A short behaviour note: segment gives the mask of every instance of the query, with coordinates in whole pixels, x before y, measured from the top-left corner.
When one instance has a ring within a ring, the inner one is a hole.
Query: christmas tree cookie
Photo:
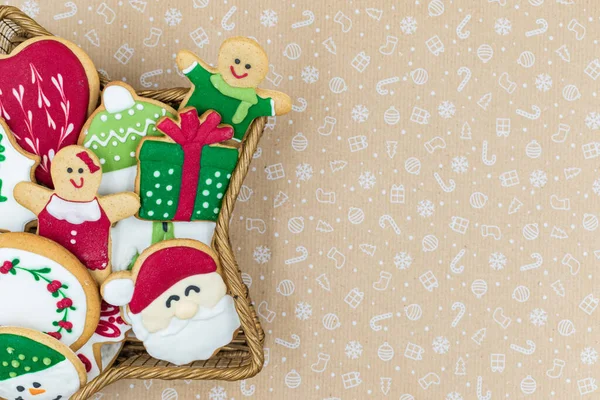
[[[83,265],[70,253],[54,242],[39,236],[27,233],[0,233],[0,302],[3,306],[0,315],[0,326],[20,326],[44,332],[76,350],[85,344],[92,335],[99,321],[100,309],[100,299],[97,285]]]
[[[30,182],[34,181],[34,173],[35,169],[39,163],[39,158],[23,151],[19,146],[3,120],[0,120],[0,231],[24,231],[27,224],[36,218],[34,214],[22,206],[14,199],[13,193],[14,187],[21,181]]]
[[[234,140],[241,141],[252,121],[259,117],[281,115],[288,113],[291,109],[291,99],[285,93],[257,88],[259,84],[265,79],[269,69],[269,64],[267,56],[263,48],[254,40],[243,37],[233,37],[224,41],[219,49],[217,68],[212,68],[204,61],[189,51],[185,50],[179,52],[176,59],[179,68],[193,84],[189,93],[182,103],[180,107],[193,106],[201,114],[211,109],[217,111],[222,117],[223,123],[231,125],[234,130]]]
[[[156,122],[163,117],[176,115],[175,110],[165,104],[149,99],[137,96],[131,87],[121,82],[108,84],[102,94],[102,105],[91,115],[83,129],[78,143],[91,150],[99,158],[103,174],[102,181],[98,192],[102,195],[134,190],[137,168],[137,162],[136,151],[142,138],[152,136],[163,136],[156,130]]]
[[[8,327],[0,327],[0,397],[7,399],[30,400],[53,400],[62,399],[66,400],[78,391],[87,381],[84,366],[75,354],[67,346],[53,338],[40,332],[24,328]]]

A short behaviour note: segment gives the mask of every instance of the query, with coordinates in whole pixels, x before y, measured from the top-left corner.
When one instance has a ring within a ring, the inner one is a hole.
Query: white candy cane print
[[[68,11],[54,15],[53,19],[55,20],[59,20],[69,18],[74,16],[77,12],[77,6],[74,2],[70,1],[69,1],[64,4],[64,6],[69,9],[68,10]]]
[[[390,313],[381,314],[373,317],[370,321],[369,324],[372,330],[375,331],[379,331],[385,328],[379,324],[381,321],[392,318],[394,314]]]
[[[245,379],[240,381],[240,390],[243,395],[247,397],[252,396],[255,392],[256,387],[253,384],[249,386],[247,386],[247,382]]]
[[[466,311],[466,306],[461,302],[455,302],[452,306],[452,310],[454,311],[458,309],[459,310],[456,316],[450,325],[454,328],[458,325],[460,321],[463,317]]]
[[[307,259],[308,255],[308,250],[303,246],[300,246],[296,247],[296,252],[301,254],[299,256],[295,257],[285,260],[285,265],[289,265],[301,262]]]
[[[485,395],[483,395],[483,378],[480,376],[478,376],[477,381],[477,396],[478,400],[491,400],[492,396],[492,392],[488,389]]]
[[[388,93],[393,94],[393,91],[391,91],[386,88],[384,88],[384,86],[399,82],[400,78],[397,76],[393,77],[392,77],[381,80],[376,84],[376,90],[378,94],[383,95],[387,95]]]
[[[292,340],[291,342],[280,338],[275,338],[275,343],[283,346],[290,349],[297,349],[300,345],[301,341],[299,336],[296,334],[292,334],[290,335]]]
[[[526,37],[530,37],[538,35],[540,35],[546,32],[548,28],[548,23],[545,19],[541,18],[536,20],[536,24],[540,27],[539,28],[532,30],[526,32],[525,35]]]
[[[457,25],[456,32],[458,37],[463,40],[468,38],[470,35],[470,31],[465,31],[464,28],[470,20],[472,16],[470,15],[472,14],[467,14],[458,26]]]
[[[380,227],[384,229],[386,228],[386,225],[389,225],[394,231],[397,235],[401,235],[401,230],[393,218],[389,215],[384,215],[380,217],[379,222]]]
[[[534,260],[534,262],[526,265],[521,266],[520,269],[521,271],[525,271],[538,268],[543,264],[543,258],[541,254],[537,253],[533,253],[529,256]]]
[[[461,249],[458,254],[454,257],[450,264],[450,268],[453,273],[458,274],[462,273],[464,270],[464,265],[458,266],[457,265],[460,260],[464,255],[467,251],[465,249]]]
[[[434,177],[437,182],[444,192],[445,192],[449,193],[454,191],[456,187],[455,181],[451,179],[449,179],[448,184],[445,183],[437,172],[434,172]]]
[[[528,347],[526,348],[515,344],[511,344],[510,347],[513,350],[526,355],[531,355],[535,352],[536,348],[536,346],[535,342],[531,340],[527,340],[526,343]]]
[[[297,98],[298,103],[300,103],[300,105],[292,105],[292,110],[296,112],[303,112],[306,110],[308,102],[303,98]]]
[[[539,118],[541,115],[541,109],[536,105],[532,105],[531,107],[534,113],[530,113],[521,109],[517,109],[516,112],[518,115],[522,116],[531,120],[535,120]]]
[[[484,139],[482,146],[482,161],[485,165],[490,166],[494,165],[496,162],[496,155],[492,155],[491,158],[488,158],[488,142]]]
[[[457,89],[458,92],[461,92],[463,90],[470,80],[472,75],[471,70],[467,67],[463,66],[458,69],[457,74],[461,77],[464,73],[466,75],[465,76],[462,80]]]
[[[309,10],[306,10],[302,12],[302,16],[307,17],[302,21],[294,23],[291,25],[292,29],[295,29],[308,26],[314,23],[315,17],[313,12]]]
[[[221,21],[221,27],[227,31],[232,31],[235,27],[235,23],[231,22],[231,24],[229,21],[233,15],[237,10],[237,6],[232,6],[230,10],[225,14]]]
[[[140,83],[143,87],[148,88],[152,87],[155,84],[151,82],[150,83],[149,79],[156,76],[163,74],[163,70],[161,69],[155,69],[157,70],[150,71],[143,73],[140,77]]]

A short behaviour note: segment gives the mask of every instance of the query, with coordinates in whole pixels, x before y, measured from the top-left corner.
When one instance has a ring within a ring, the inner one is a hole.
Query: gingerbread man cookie
[[[192,84],[192,88],[180,107],[193,106],[201,114],[211,109],[217,111],[222,117],[223,123],[232,125],[234,129],[234,140],[241,141],[252,121],[257,117],[282,115],[288,113],[291,109],[291,99],[285,93],[257,88],[259,84],[265,79],[269,68],[268,58],[263,48],[254,40],[240,36],[230,38],[224,41],[219,49],[217,68],[212,68],[204,61],[189,51],[183,50],[178,53],[176,60],[179,68],[190,80]]]
[[[57,153],[53,161],[51,171],[56,190],[50,190],[32,183],[20,183],[15,188],[15,200],[38,216],[38,234],[56,241],[74,254],[87,267],[98,282],[102,282],[110,273],[110,230],[112,224],[135,214],[139,208],[139,197],[134,193],[122,193],[99,197],[97,193],[102,178],[101,163],[91,151],[80,146],[68,146]]]

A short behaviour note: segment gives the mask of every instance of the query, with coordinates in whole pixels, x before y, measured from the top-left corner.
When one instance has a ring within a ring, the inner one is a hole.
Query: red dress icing
[[[38,234],[55,241],[71,252],[90,270],[103,270],[107,267],[109,260],[109,239],[111,224],[106,214],[96,199],[89,203],[80,203],[67,201],[54,194],[44,209],[38,216]],[[86,220],[85,216],[73,217],[74,213],[63,213],[57,212],[57,208],[52,206],[53,202],[77,209],[87,207],[95,212]]]

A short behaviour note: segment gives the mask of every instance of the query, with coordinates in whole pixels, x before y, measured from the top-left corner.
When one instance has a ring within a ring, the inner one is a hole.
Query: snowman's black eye
[[[79,174],[83,174],[84,170],[83,168],[79,168],[78,170]]]
[[[73,169],[69,167],[68,169],[67,167],[67,171],[69,174],[73,172]]]
[[[236,58],[235,61],[236,64],[240,64],[241,61],[239,61],[241,60]]]
[[[18,392],[22,392],[26,389],[22,386],[17,386],[17,388],[16,388]]]
[[[246,63],[245,68],[249,70],[250,68],[251,70],[251,65],[249,64],[247,64]]]
[[[37,388],[41,387],[41,384],[37,382],[33,382],[33,387],[37,389]]]

